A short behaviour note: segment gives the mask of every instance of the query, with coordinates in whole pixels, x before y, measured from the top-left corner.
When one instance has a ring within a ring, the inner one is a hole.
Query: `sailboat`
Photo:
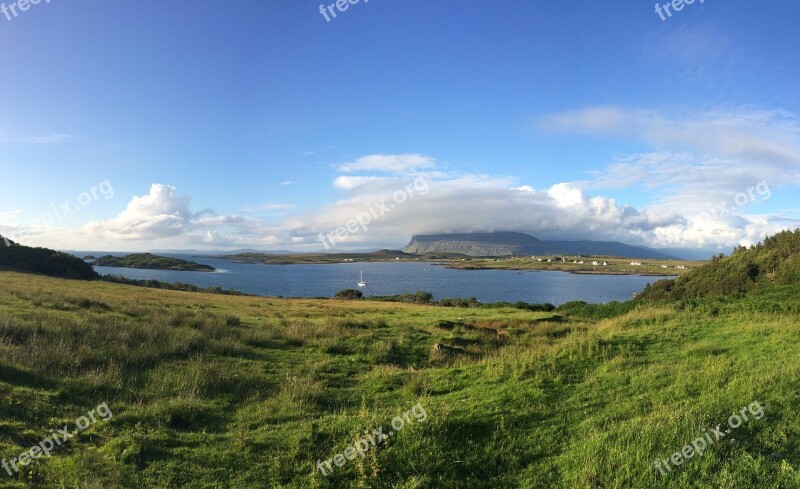
[[[367,285],[363,278],[363,270],[361,270],[361,277],[359,283],[358,281],[358,286],[361,287],[366,287]]]

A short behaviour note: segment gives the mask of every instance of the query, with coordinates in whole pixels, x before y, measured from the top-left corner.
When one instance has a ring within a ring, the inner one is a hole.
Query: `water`
[[[630,300],[635,293],[662,277],[585,275],[553,271],[532,271],[484,270],[472,271],[447,269],[430,263],[349,263],[326,265],[281,265],[243,264],[215,258],[181,255],[173,256],[216,267],[217,273],[94,267],[102,275],[112,274],[134,279],[152,279],[168,282],[183,282],[205,288],[215,286],[263,296],[302,297],[331,297],[339,290],[357,288],[360,270],[364,270],[364,277],[369,286],[360,290],[367,296],[393,295],[422,290],[433,293],[436,299],[474,297],[483,302],[495,302],[499,301],[561,304],[575,300],[597,303]]]

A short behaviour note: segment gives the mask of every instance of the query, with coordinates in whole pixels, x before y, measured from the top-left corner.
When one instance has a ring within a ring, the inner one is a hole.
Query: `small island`
[[[217,270],[213,267],[175,258],[157,256],[149,253],[142,253],[140,254],[134,254],[122,257],[116,257],[109,255],[98,258],[91,265],[98,266],[128,268],[162,270],[185,271],[212,272]]]

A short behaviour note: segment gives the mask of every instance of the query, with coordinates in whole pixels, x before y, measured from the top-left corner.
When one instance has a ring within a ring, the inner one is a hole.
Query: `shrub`
[[[361,291],[353,289],[346,289],[337,292],[334,296],[334,299],[345,300],[355,300],[363,298],[363,294]]]

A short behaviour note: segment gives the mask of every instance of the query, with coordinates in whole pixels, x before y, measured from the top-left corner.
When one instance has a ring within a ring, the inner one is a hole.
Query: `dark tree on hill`
[[[63,278],[87,280],[93,280],[101,278],[90,265],[75,256],[44,248],[34,248],[20,245],[8,240],[8,244],[0,235],[0,268],[23,272],[36,273]]]

